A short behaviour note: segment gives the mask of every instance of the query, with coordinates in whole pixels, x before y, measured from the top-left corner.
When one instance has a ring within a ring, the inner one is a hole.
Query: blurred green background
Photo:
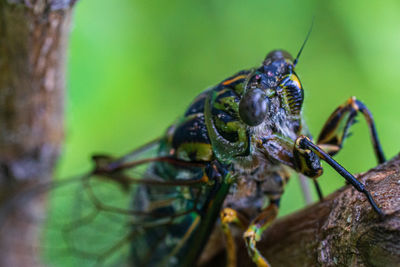
[[[302,44],[314,15],[315,21],[313,32],[296,69],[305,89],[304,115],[312,133],[316,137],[331,112],[353,94],[366,103],[374,115],[383,147],[388,159],[400,151],[399,131],[400,67],[400,2],[394,1],[365,2],[361,0],[313,1],[282,0],[224,1],[184,1],[83,0],[77,3],[71,33],[68,66],[68,86],[66,112],[66,141],[57,174],[62,177],[83,172],[91,166],[90,155],[101,152],[116,155],[121,155],[146,142],[163,134],[165,130],[185,109],[194,97],[206,88],[243,69],[259,65],[270,50],[279,48],[289,50],[294,56]],[[363,172],[376,165],[365,121],[359,116],[360,122],[351,129],[353,136],[346,141],[345,147],[336,159],[353,173]],[[294,175],[283,197],[282,214],[287,214],[303,205],[297,177]],[[325,173],[319,180],[326,195],[344,184],[344,180],[325,165]]]

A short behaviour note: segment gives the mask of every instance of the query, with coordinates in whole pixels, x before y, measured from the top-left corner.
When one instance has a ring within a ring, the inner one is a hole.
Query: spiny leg
[[[226,267],[237,267],[237,256],[236,245],[234,237],[231,231],[230,225],[234,224],[240,228],[244,231],[248,225],[248,220],[241,214],[237,211],[231,208],[224,208],[220,214],[221,222],[221,226],[226,240],[226,244],[227,262]]]
[[[373,209],[383,218],[384,214],[378,206],[372,197],[370,193],[361,182],[360,182],[351,174],[343,167],[337,162],[327,153],[318,146],[310,141],[309,137],[304,136],[300,136],[296,141],[296,145],[303,149],[309,149],[318,155],[321,159],[325,161],[330,165],[343,177],[360,192],[364,194],[367,198]]]
[[[348,134],[349,127],[353,124],[355,118],[360,111],[363,114],[367,122],[369,129],[375,153],[378,163],[382,163],[386,161],[378,137],[374,121],[371,113],[363,103],[354,97],[351,97],[342,105],[335,110],[328,119],[322,129],[317,141],[317,145],[330,155],[333,156],[339,152],[343,145],[343,143]]]
[[[319,201],[322,202],[323,200],[323,193],[321,188],[317,180],[315,179],[313,179],[314,186],[316,190],[318,197]]]
[[[232,235],[230,226],[235,225],[244,231],[244,240],[249,252],[251,259],[259,266],[269,266],[267,262],[256,249],[256,242],[260,239],[263,232],[272,220],[276,217],[281,195],[290,177],[290,173],[284,170],[269,173],[267,177],[263,178],[259,176],[260,180],[256,181],[256,188],[252,195],[244,200],[241,204],[236,205],[236,202],[229,207],[222,210],[221,215],[222,228],[227,239],[227,258],[228,266],[236,266],[236,250],[234,237]],[[269,199],[270,207],[264,208],[266,199]],[[248,218],[255,218],[250,225]],[[246,233],[251,234],[247,239]],[[270,215],[271,211],[275,211],[274,214]],[[251,232],[258,234],[253,236]],[[243,207],[243,202],[247,203]],[[249,245],[251,242],[251,248]]]
[[[329,117],[321,131],[317,141],[317,145],[330,155],[333,156],[339,152],[343,145],[344,140],[347,138],[349,128],[354,122],[358,112],[361,112],[364,116],[367,122],[370,132],[374,150],[378,163],[382,163],[386,161],[378,137],[374,121],[371,113],[365,105],[354,97],[351,97],[342,105],[337,108]],[[323,196],[321,189],[316,180],[313,180],[320,200],[322,200]]]
[[[248,228],[244,234],[244,239],[250,256],[254,263],[259,267],[271,267],[267,260],[263,257],[259,251],[256,246],[257,242],[261,239],[263,233],[266,229],[277,216],[279,207],[279,203],[280,199],[275,199],[270,201],[270,204],[253,220]]]

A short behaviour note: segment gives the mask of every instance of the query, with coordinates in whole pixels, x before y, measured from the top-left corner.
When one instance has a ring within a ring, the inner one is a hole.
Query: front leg
[[[310,151],[311,153],[315,153],[320,158],[326,162],[342,176],[349,183],[357,190],[362,193],[366,196],[370,204],[375,211],[379,216],[383,217],[384,214],[372,197],[371,193],[365,188],[365,185],[360,182],[342,166],[337,162],[327,153],[318,146],[312,142],[308,137],[304,136],[299,136],[296,141],[296,146],[298,150],[306,151]]]
[[[261,238],[263,233],[266,229],[277,216],[279,208],[279,203],[280,199],[275,199],[270,201],[270,204],[264,209],[262,211],[252,222],[244,234],[244,239],[250,256],[254,263],[259,267],[270,267],[270,265],[266,259],[265,259],[257,248],[256,244]]]
[[[225,237],[226,245],[227,262],[226,267],[237,267],[237,257],[236,245],[234,237],[231,230],[231,225],[235,225],[244,231],[245,231],[248,226],[248,221],[244,215],[237,211],[231,208],[225,208],[220,212],[221,226]]]
[[[354,97],[350,97],[346,102],[346,103],[338,107],[330,116],[322,129],[317,141],[317,145],[330,155],[332,156],[338,153],[342,147],[344,141],[348,135],[349,128],[354,122],[355,118],[360,111],[363,114],[367,122],[370,131],[371,137],[378,163],[382,163],[386,161],[378,138],[374,121],[371,113],[363,103]]]
[[[276,160],[292,168],[298,172],[306,176],[314,178],[319,177],[322,173],[322,169],[320,165],[319,158],[315,156],[315,154],[303,150],[298,147],[291,139],[287,138],[277,135],[272,135],[262,139],[259,146],[261,150],[265,150],[266,157],[271,157]],[[321,200],[323,199],[323,195],[317,180],[313,179],[314,184],[319,198]]]

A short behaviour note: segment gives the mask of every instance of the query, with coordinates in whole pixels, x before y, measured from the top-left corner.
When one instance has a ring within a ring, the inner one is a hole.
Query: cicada
[[[63,196],[74,198],[74,205],[59,201],[57,210],[71,209],[77,216],[61,215],[63,220],[60,230],[69,250],[95,265],[162,266],[192,266],[197,264],[215,227],[222,227],[227,243],[227,265],[236,266],[235,247],[232,229],[239,227],[243,232],[243,237],[250,257],[257,266],[269,266],[268,261],[257,248],[257,243],[270,223],[277,217],[281,198],[291,173],[296,172],[316,180],[323,172],[321,160],[325,161],[342,177],[364,195],[378,215],[384,215],[366,187],[331,157],[339,152],[357,114],[361,113],[365,118],[369,127],[375,153],[379,162],[385,161],[371,113],[362,102],[353,97],[337,108],[327,120],[318,137],[314,141],[301,115],[305,91],[295,70],[305,41],[296,58],[283,50],[276,50],[269,53],[260,66],[239,72],[199,94],[188,107],[182,116],[166,130],[162,137],[121,158],[99,155],[94,157],[95,166],[89,174],[77,179],[81,187],[79,197],[66,192]]]

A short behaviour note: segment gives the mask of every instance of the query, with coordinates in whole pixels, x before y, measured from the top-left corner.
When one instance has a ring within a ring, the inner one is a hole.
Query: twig
[[[365,197],[349,185],[326,197],[324,201],[317,203],[291,215],[281,218],[268,228],[262,239],[257,245],[273,267],[278,266],[400,266],[400,155],[393,159],[363,174],[358,175],[358,179],[364,183],[370,191],[378,204],[387,216],[381,220],[377,214],[373,211]],[[241,238],[237,238],[238,244],[238,266],[254,266],[247,255],[247,251]],[[224,261],[224,253],[220,253],[204,266],[213,266]]]

